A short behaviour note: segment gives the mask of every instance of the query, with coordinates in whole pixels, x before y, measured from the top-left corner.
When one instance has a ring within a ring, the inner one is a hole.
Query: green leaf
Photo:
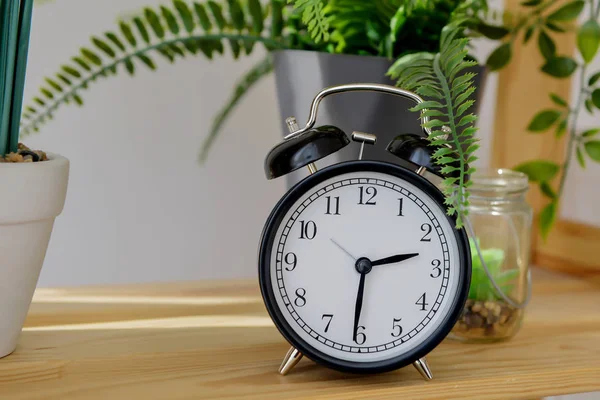
[[[171,10],[166,7],[161,5],[160,7],[161,13],[167,24],[167,26],[172,34],[176,35],[179,34],[180,28],[178,23],[174,15]]]
[[[545,26],[552,31],[559,33],[563,33],[567,30],[557,24],[549,21],[546,21],[546,22]]]
[[[130,58],[126,58],[124,61],[124,64],[127,71],[131,76],[134,76],[135,72],[135,66],[133,62],[132,62]]]
[[[555,199],[556,198],[556,194],[552,188],[546,181],[540,183],[540,189],[543,194],[547,197],[551,199]]]
[[[497,48],[491,53],[486,62],[487,67],[492,71],[498,70],[502,68],[507,65],[511,58],[512,54],[512,49],[510,43],[504,43]]]
[[[489,25],[483,22],[480,22],[477,27],[477,31],[478,31],[486,37],[493,40],[498,40],[504,37],[510,32],[507,28],[503,26],[499,26]]]
[[[74,100],[78,106],[82,106],[83,104],[83,100],[78,94],[74,93],[72,96]]]
[[[133,20],[134,24],[138,30],[141,36],[145,43],[149,44],[150,42],[150,38],[149,33],[143,21],[138,17],[134,17]]]
[[[283,29],[283,8],[284,6],[282,1],[271,1],[271,38],[278,38],[281,36]]]
[[[549,181],[556,176],[560,169],[559,165],[553,162],[544,160],[534,160],[527,162],[523,163],[514,168],[516,169],[514,170],[525,173],[528,176],[530,181],[535,182],[540,182]]]
[[[591,99],[589,98],[587,99],[586,99],[584,103],[585,105],[586,110],[591,114],[593,114],[593,104]]]
[[[583,132],[582,132],[581,136],[584,137],[589,138],[587,137],[592,137],[600,133],[600,128],[594,128],[592,129],[587,130]]]
[[[589,78],[588,83],[589,86],[593,86],[600,78],[600,72],[598,72],[594,74]]]
[[[67,65],[64,65],[60,68],[68,74],[76,78],[81,78],[81,73],[76,69],[72,67]]]
[[[54,99],[54,94],[50,91],[47,89],[42,87],[40,90],[40,92],[46,96],[46,97],[50,99]]]
[[[556,53],[556,45],[552,39],[544,30],[540,30],[538,37],[538,46],[541,53],[546,60],[550,59],[554,57]]]
[[[233,26],[236,30],[241,31],[245,28],[244,14],[241,5],[238,0],[227,0],[229,12]]]
[[[567,119],[563,119],[557,126],[555,133],[556,138],[559,138],[563,136],[566,132],[567,125],[568,121]]]
[[[559,78],[564,78],[568,77],[575,71],[577,67],[577,63],[571,58],[562,56],[563,57],[555,57],[547,61],[542,68],[542,71],[549,75]]]
[[[134,35],[130,26],[130,25],[125,22],[121,21],[119,24],[121,32],[130,45],[135,48],[137,44],[137,41]]]
[[[208,0],[207,4],[210,10],[213,15],[215,22],[219,30],[221,30],[221,31],[227,27],[227,23],[223,15],[221,6],[212,0]]]
[[[87,48],[83,47],[85,48],[81,48],[81,54],[88,60],[94,64],[98,66],[102,66],[102,61],[100,57],[95,53]]]
[[[264,27],[263,20],[263,11],[259,0],[248,0],[247,5],[250,15],[252,19],[252,28],[253,32],[259,34],[263,31]]]
[[[521,1],[521,5],[527,7],[534,7],[540,4],[541,4],[542,0],[530,0],[522,2]]]
[[[149,69],[154,70],[156,69],[156,67],[154,63],[151,58],[150,58],[144,54],[140,54],[137,56]]]
[[[585,161],[583,153],[581,150],[582,149],[578,146],[576,149],[576,155],[578,162],[582,169],[585,169],[586,165],[585,166]]]
[[[92,69],[86,61],[85,61],[80,57],[73,57],[72,60],[85,70],[89,72]]]
[[[568,3],[561,7],[555,11],[548,15],[547,19],[551,21],[569,21],[574,19],[578,17],[583,8],[586,3],[582,0],[577,0]]]
[[[553,201],[544,207],[540,214],[539,219],[541,235],[545,241],[555,221],[556,217],[556,202]]]
[[[588,141],[584,143],[584,147],[585,151],[590,158],[597,162],[600,162],[600,141],[594,140],[590,141]]]
[[[535,31],[536,26],[534,23],[527,28],[525,33],[523,42],[526,43],[529,41]]]
[[[181,0],[173,0],[173,4],[179,15],[183,23],[185,29],[187,33],[193,32],[195,26],[192,13],[185,1]]]
[[[554,93],[550,93],[550,97],[553,102],[559,106],[566,107],[568,107],[568,102],[558,95]]]
[[[71,80],[66,77],[66,76],[61,73],[57,73],[56,76],[63,82],[67,85],[71,85],[72,84]]]
[[[592,103],[598,108],[600,109],[600,89],[596,89],[592,92],[591,97]]]
[[[552,126],[559,118],[561,116],[561,112],[556,110],[543,110],[534,116],[527,129],[532,132],[542,132],[546,130]]]
[[[116,34],[115,34],[111,32],[106,32],[105,35],[112,43],[122,51],[125,51],[126,49],[123,43]]]
[[[212,23],[209,17],[203,4],[198,3],[194,1],[194,10],[200,22],[201,28],[207,32],[210,32],[212,28]]]
[[[62,88],[57,82],[50,78],[46,77],[45,80],[53,89],[59,92],[63,92],[63,90]]]
[[[96,37],[92,37],[92,43],[102,51],[110,57],[113,58],[117,55],[114,51],[107,43],[100,39]]]
[[[150,25],[156,36],[160,39],[164,38],[165,34],[165,31],[161,23],[158,15],[150,8],[144,8],[144,14],[146,19]]]
[[[597,51],[600,44],[600,26],[596,20],[590,19],[581,26],[577,35],[577,46],[586,64],[592,61]]]

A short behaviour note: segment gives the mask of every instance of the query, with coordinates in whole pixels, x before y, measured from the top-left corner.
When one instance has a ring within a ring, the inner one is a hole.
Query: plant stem
[[[200,39],[205,40],[220,40],[224,39],[233,40],[241,40],[259,42],[277,48],[283,48],[284,44],[280,41],[260,36],[251,36],[236,34],[212,34],[208,35],[198,35],[176,38],[155,43],[139,49],[132,53],[125,54],[122,57],[113,59],[112,62],[104,66],[72,86],[59,97],[44,109],[42,113],[36,115],[30,120],[26,124],[22,124],[21,134],[26,135],[44,119],[48,117],[57,107],[76,92],[85,87],[100,76],[104,75],[106,72],[115,67],[120,63],[146,53],[169,45],[196,41]]]
[[[585,88],[585,81],[587,66],[585,64],[581,67],[580,82],[580,89],[575,106],[571,114],[571,121],[565,159],[562,169],[563,169],[557,193],[557,199],[561,198],[564,188],[573,153],[573,147],[578,138],[577,135],[577,125],[579,113],[581,110],[581,106],[586,93]]]

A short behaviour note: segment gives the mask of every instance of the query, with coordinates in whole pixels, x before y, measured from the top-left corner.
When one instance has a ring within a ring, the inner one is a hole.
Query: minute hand
[[[400,262],[417,256],[420,254],[418,253],[409,253],[405,254],[401,254],[388,257],[377,260],[371,262],[371,265],[374,266],[389,264]]]

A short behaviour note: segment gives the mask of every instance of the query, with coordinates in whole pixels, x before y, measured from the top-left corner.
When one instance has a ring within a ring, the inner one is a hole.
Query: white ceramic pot
[[[45,256],[55,217],[61,213],[65,201],[69,171],[69,160],[58,155],[48,154],[49,161],[30,163],[0,163],[0,187],[2,191],[0,198],[0,358],[14,352],[34,292]]]

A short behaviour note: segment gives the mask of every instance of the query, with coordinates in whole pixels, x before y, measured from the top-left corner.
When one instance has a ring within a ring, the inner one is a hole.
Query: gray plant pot
[[[336,85],[352,83],[378,83],[395,85],[385,74],[394,61],[383,57],[332,54],[320,52],[297,50],[274,51],[275,75],[282,130],[283,135],[289,133],[285,123],[286,117],[295,116],[300,126],[304,126],[308,117],[309,108],[313,98],[323,88]],[[396,136],[403,133],[417,133],[422,132],[418,114],[407,110],[415,104],[406,99],[380,93],[358,92],[339,94],[326,98],[320,106],[316,125],[336,125],[349,135],[354,131],[361,131],[377,135],[378,140],[376,146],[366,146],[363,159],[381,160],[398,163],[398,159],[385,150],[389,142]],[[356,159],[359,151],[359,144],[352,143],[340,151],[321,160],[316,166],[320,167],[343,161]],[[478,100],[482,90],[481,84],[484,80],[485,71],[484,67],[476,67],[477,76],[475,80],[478,88],[475,94]],[[308,174],[303,170],[288,175],[288,184],[293,184]]]

